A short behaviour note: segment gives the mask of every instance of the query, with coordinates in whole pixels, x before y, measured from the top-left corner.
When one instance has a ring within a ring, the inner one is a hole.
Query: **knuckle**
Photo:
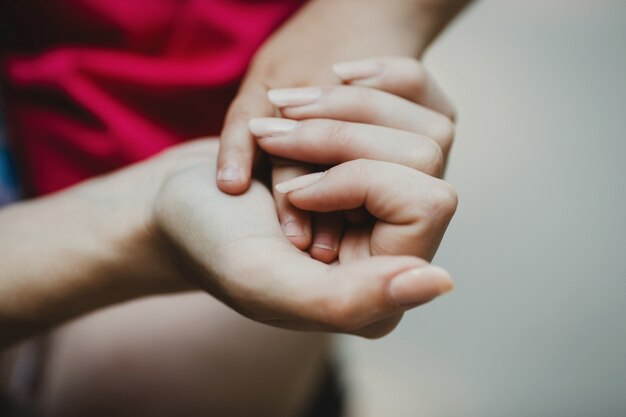
[[[440,145],[431,139],[422,137],[418,145],[414,147],[411,159],[415,165],[415,168],[429,175],[437,177],[441,177],[445,163],[445,159],[443,151]]]
[[[446,153],[451,147],[454,139],[456,128],[454,123],[447,116],[439,115],[436,121],[432,123],[429,129],[429,133],[432,138],[441,145],[441,147]]]
[[[446,220],[450,220],[456,211],[458,204],[458,194],[452,185],[442,180],[437,180],[437,184],[436,186],[429,195],[429,207],[430,215],[434,217]]]

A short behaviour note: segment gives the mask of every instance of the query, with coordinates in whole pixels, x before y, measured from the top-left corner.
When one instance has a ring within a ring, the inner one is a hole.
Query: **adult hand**
[[[438,177],[442,175],[446,157],[452,145],[454,133],[454,108],[422,65],[414,59],[401,57],[386,57],[336,65],[335,69],[350,85],[270,90],[268,99],[280,109],[283,116],[291,119],[266,118],[254,119],[249,123],[252,133],[262,138],[259,142],[262,149],[274,156],[289,160],[303,161],[310,164],[329,166],[355,158],[379,159],[399,163]],[[306,250],[315,258],[329,263],[336,259],[344,223],[342,218],[335,213],[316,214],[311,225],[309,213],[294,206],[279,193],[275,195],[279,218],[288,237],[299,249]],[[274,173],[274,183],[292,178],[296,170],[284,171]],[[313,239],[307,239],[313,228]]]
[[[328,199],[323,203],[305,190],[291,192],[289,200],[305,210],[350,209],[363,205],[378,221],[371,235],[367,228],[345,238],[354,240],[354,245],[342,245],[341,264],[328,265],[313,259],[295,248],[284,235],[276,217],[272,196],[263,184],[253,180],[249,192],[236,197],[221,193],[214,184],[214,178],[205,166],[214,162],[209,155],[206,162],[170,178],[160,191],[156,206],[156,223],[170,250],[163,252],[173,256],[172,264],[182,265],[192,283],[204,288],[240,313],[260,322],[293,329],[344,332],[373,337],[387,334],[397,323],[400,314],[407,309],[426,302],[452,288],[448,273],[414,256],[370,256],[377,253],[410,254],[432,254],[454,210],[456,202],[452,189],[444,182],[409,168],[392,163],[369,161],[352,161],[332,169],[311,189]],[[193,153],[201,154],[200,148]]]
[[[249,184],[254,150],[254,143],[246,128],[248,120],[254,117],[265,117],[273,115],[274,110],[264,98],[268,89],[282,87],[297,87],[335,83],[339,81],[330,70],[332,64],[343,61],[384,55],[411,56],[419,57],[430,42],[461,9],[467,4],[470,0],[399,0],[391,2],[384,0],[310,0],[270,38],[257,51],[239,92],[229,111],[222,134],[222,145],[218,162],[218,184],[221,190],[235,195],[246,190]]]
[[[318,85],[339,84],[344,75],[339,77],[331,71],[332,64],[342,61],[386,54],[402,56],[420,56],[427,45],[454,15],[463,7],[467,0],[402,0],[391,2],[384,0],[311,0],[258,50],[236,98],[230,107],[221,136],[222,144],[218,161],[218,186],[222,191],[232,194],[244,193],[250,183],[252,164],[255,152],[254,142],[247,129],[248,120],[255,117],[270,117],[275,115],[275,108],[265,99],[268,89]],[[313,256],[323,252],[321,259],[333,260],[332,237],[342,225],[334,215],[317,215],[313,222],[316,230],[312,230],[310,215],[296,209],[277,194],[277,210],[285,233],[298,248],[305,249],[312,244],[320,250],[312,250]],[[274,183],[280,182],[308,172],[308,167],[288,161],[280,161],[273,171]]]
[[[2,270],[0,274],[0,347],[90,311],[130,299],[153,294],[199,289],[204,289],[244,315],[261,322],[296,329],[346,332],[374,337],[388,333],[397,322],[396,317],[408,308],[427,302],[450,289],[452,281],[444,271],[415,256],[381,256],[343,257],[341,264],[327,265],[296,249],[284,235],[277,219],[273,199],[265,185],[255,180],[247,194],[232,197],[217,190],[214,174],[205,168],[216,164],[218,145],[216,140],[202,140],[178,146],[146,161],[112,174],[91,180],[52,196],[14,205],[0,211]],[[379,221],[370,239],[366,233],[360,239],[399,253],[432,253],[454,209],[451,188],[441,181],[408,168],[395,165],[358,169],[364,163],[356,161],[328,173],[329,180],[355,183],[338,185],[353,187],[351,207],[361,200]],[[372,169],[381,174],[380,179],[373,182],[368,179]],[[315,200],[292,200],[306,208]],[[332,183],[327,192],[335,195],[340,188]],[[377,207],[381,204],[388,209],[380,211]]]

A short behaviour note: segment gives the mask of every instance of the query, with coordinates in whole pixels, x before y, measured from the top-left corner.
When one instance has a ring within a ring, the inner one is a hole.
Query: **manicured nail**
[[[219,171],[218,178],[219,181],[228,182],[237,182],[243,179],[241,172],[238,168],[234,167],[225,167]]]
[[[324,232],[320,232],[315,236],[315,240],[312,246],[326,250],[337,251],[337,243],[332,234]]]
[[[453,289],[453,284],[447,271],[437,266],[429,265],[428,266],[408,270],[401,273],[392,279],[389,288],[389,294],[392,300],[399,305],[407,306],[425,303]]]
[[[375,77],[381,74],[384,69],[384,65],[380,61],[374,60],[361,60],[357,61],[346,62],[334,64],[332,67],[334,72],[344,81],[350,81],[366,79]]]
[[[279,107],[295,106],[299,106],[311,104],[317,101],[321,97],[322,93],[321,89],[313,87],[307,87],[303,88],[273,89],[268,91],[267,95],[270,102]]]
[[[293,221],[289,221],[283,224],[282,223],[282,227],[284,232],[287,237],[297,237],[302,236],[304,235],[304,231],[302,226],[301,226],[299,222]]]
[[[319,172],[301,176],[281,183],[275,185],[275,189],[279,192],[284,194],[292,192],[309,186],[319,181],[326,172]]]
[[[264,137],[283,134],[295,129],[299,124],[299,122],[292,120],[280,118],[254,118],[249,121],[249,128],[253,135],[260,137]]]

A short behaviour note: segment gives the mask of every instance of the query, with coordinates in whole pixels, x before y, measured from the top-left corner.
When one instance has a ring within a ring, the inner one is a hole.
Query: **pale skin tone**
[[[139,408],[123,410],[130,416],[145,409],[147,397],[153,405],[152,415],[171,415],[168,410],[189,410],[188,415],[249,415],[294,415],[316,383],[325,349],[324,338],[315,333],[291,333],[252,325],[201,294],[131,303],[82,319],[56,333],[46,392],[53,415],[85,415],[77,398],[82,398],[87,407],[100,401],[110,406],[115,398],[135,398]],[[22,304],[29,311],[2,311],[2,319],[17,320],[5,343],[25,337],[81,313],[147,293],[179,290],[181,284],[169,274],[171,266],[161,263],[162,248],[141,244],[152,229],[136,225],[135,210],[125,210],[149,195],[153,197],[166,172],[182,162],[182,152],[132,168],[135,172],[97,180],[98,186],[87,184],[51,200],[13,207],[11,215],[3,213],[0,220],[11,224],[12,230],[21,232],[45,262],[33,266],[32,260],[6,256],[1,262],[15,261],[15,273],[32,274],[34,292],[33,303]],[[206,148],[206,164],[217,169],[231,155],[241,152],[243,184],[233,183],[235,190],[219,181],[221,189],[237,194],[248,188],[253,136],[248,129],[249,118],[275,116],[277,108],[265,99],[268,88],[340,84],[340,79],[330,68],[336,62],[379,55],[420,55],[424,48],[466,1],[367,1],[316,1],[312,2],[259,50],[245,84],[233,106],[222,140],[232,151]],[[207,359],[224,350],[232,353],[232,363],[242,364],[240,370],[229,368],[216,377]],[[379,85],[370,85],[419,102],[414,86],[395,85],[390,77]],[[307,213],[287,204],[289,194],[275,193],[280,219]],[[267,385],[250,379],[250,373],[258,372],[275,381],[303,380],[302,384]],[[275,183],[309,171],[300,167],[274,170]],[[134,361],[122,378],[114,364],[115,352]],[[367,335],[376,336],[389,330],[404,307],[380,322],[382,327]],[[257,361],[247,362],[250,343],[254,343],[255,351],[267,359],[267,368]],[[55,277],[66,274],[69,285],[66,289],[57,279],[42,287],[44,276]],[[136,270],[142,258],[156,263],[153,272]],[[367,332],[341,320],[334,326],[355,332]],[[195,331],[206,323],[224,323],[205,334]],[[146,325],[144,317],[165,321],[164,329]],[[452,114],[430,101],[420,102],[448,117]],[[191,385],[201,389],[178,394],[172,387]],[[59,297],[47,306],[37,304],[51,292]],[[272,146],[278,156],[287,151],[279,144],[266,142],[268,152]],[[343,115],[330,113],[309,117],[342,120]],[[213,334],[223,335],[226,328],[239,336],[216,340]],[[51,315],[52,305],[68,307],[62,314]],[[226,400],[236,390],[247,402]],[[131,241],[121,246],[127,230],[133,230]],[[445,291],[449,282],[444,272],[439,277]],[[106,280],[107,271],[121,276],[119,280]],[[318,163],[332,165],[340,162],[334,157]],[[22,220],[28,214],[46,224]],[[149,184],[138,194],[137,181]],[[104,251],[97,242],[113,241]],[[57,246],[59,253],[51,253],[46,243]],[[197,283],[184,280],[182,288],[190,288]],[[311,151],[297,150],[305,161]],[[133,282],[121,292],[116,284]],[[291,235],[289,241],[299,247],[303,244]],[[185,163],[199,157],[197,148]],[[67,304],[67,297],[76,297],[80,302]],[[397,125],[397,129],[417,133],[411,128]],[[433,254],[438,242],[438,236],[428,252]],[[399,159],[395,164],[417,167]],[[167,403],[156,401],[167,392]],[[321,325],[313,320],[306,325],[314,327]],[[30,298],[22,287],[22,300]],[[292,113],[292,119],[307,118]],[[159,281],[159,291],[150,286]],[[250,390],[241,384],[250,380]],[[94,274],[84,275],[85,266]],[[419,261],[408,257],[412,266]],[[93,297],[86,300],[84,289]],[[376,159],[371,152],[363,157]],[[168,380],[167,388],[158,382]],[[166,337],[174,331],[177,338]],[[432,90],[430,82],[422,85]],[[442,194],[450,196],[448,187]],[[360,122],[378,124],[375,120]],[[389,162],[385,154],[379,158]],[[101,355],[93,354],[100,347]]]
[[[218,159],[218,187],[225,192],[238,195],[247,189],[256,146],[246,127],[249,119],[256,117],[272,117],[276,110],[264,98],[269,89],[276,88],[339,84],[342,79],[330,71],[332,63],[388,55],[420,57],[427,46],[443,28],[470,0],[313,0],[271,37],[257,53],[237,97],[230,108],[221,137],[222,145]],[[292,206],[278,194],[276,200],[281,225],[294,244],[301,249],[307,249],[314,258],[329,262],[338,257],[337,246],[341,236],[342,220],[331,214],[317,215],[312,219],[310,215]],[[309,172],[305,165],[281,162],[272,172],[275,183]],[[422,103],[439,111],[451,119],[454,111],[439,100],[424,94]]]
[[[388,101],[352,101],[353,86],[329,88],[326,102],[319,102],[301,122],[283,119],[254,119],[249,126],[267,153],[334,166],[324,173],[312,174],[277,185],[275,190],[301,211],[346,213],[350,222],[339,248],[339,262],[329,266],[296,249],[281,231],[267,187],[255,180],[248,192],[235,198],[220,192],[211,181],[215,178],[202,164],[214,165],[219,148],[215,140],[203,140],[180,146],[148,161],[107,176],[91,180],[53,196],[17,204],[1,211],[3,277],[0,298],[3,345],[91,310],[140,296],[202,288],[247,317],[261,322],[298,330],[337,331],[374,337],[387,334],[407,307],[424,303],[452,288],[446,271],[428,266],[457,204],[452,186],[428,174],[439,174],[443,168],[442,152],[436,141],[401,126],[426,109],[380,90],[390,100],[398,100],[385,116]],[[400,71],[405,63],[417,67],[413,60],[384,59],[390,71]],[[14,241],[27,243],[31,250],[26,254]],[[375,115],[378,125],[365,124]],[[342,116],[343,120],[329,119],[332,113]],[[39,262],[26,261],[34,254]]]
[[[141,295],[191,289],[200,286],[246,316],[272,325],[302,330],[341,331],[375,338],[392,331],[405,311],[451,289],[450,277],[441,269],[428,267],[427,260],[433,255],[457,203],[451,186],[415,168],[435,173],[441,172],[443,160],[434,140],[410,131],[404,122],[425,109],[393,95],[384,96],[397,102],[389,114],[400,118],[381,117],[390,104],[384,100],[351,102],[351,87],[340,87],[307,119],[283,135],[267,135],[268,119],[249,123],[261,146],[271,153],[333,166],[322,178],[311,176],[277,187],[289,202],[306,211],[345,211],[351,223],[341,245],[339,263],[329,267],[297,250],[284,235],[275,215],[275,205],[267,188],[256,180],[248,193],[234,198],[218,191],[206,166],[215,164],[218,147],[213,139],[180,146],[146,162],[103,178],[92,180],[53,197],[22,203],[0,212],[7,250],[1,254],[3,265],[13,265],[3,281],[3,343],[7,343],[93,309]],[[56,336],[44,398],[51,415],[80,415],[101,401],[111,406],[110,398],[130,392],[154,398],[159,389],[154,369],[140,366],[147,357],[168,351],[188,350],[175,342],[183,335],[210,357],[215,347],[194,337],[206,314],[244,330],[248,325],[197,298],[177,304],[166,300],[124,307],[79,321]],[[284,377],[271,368],[264,370],[282,380],[304,377],[302,385],[286,385],[295,403],[282,402],[272,389],[250,391],[250,407],[271,409],[271,415],[289,415],[303,403],[317,380],[325,346],[324,338],[286,333],[272,336],[281,340],[279,351],[274,344],[266,347],[281,362],[293,357],[293,367],[281,366]],[[168,392],[168,405],[200,414],[209,411],[228,410],[229,415],[246,415],[234,412],[239,403],[222,404],[217,397],[195,396],[207,401],[189,402],[190,390]],[[154,358],[173,380],[195,378],[210,386],[212,368],[205,369],[178,359],[170,364],[162,357]],[[128,376],[121,381],[106,362],[94,361],[100,351],[107,354],[139,355],[144,360],[124,366]],[[142,315],[170,322],[183,320],[174,340],[159,330],[155,336],[141,319]],[[380,58],[389,65],[391,79],[400,80],[408,68],[418,69],[416,62],[406,59]],[[40,256],[38,264],[20,258],[29,255],[9,241],[18,234]],[[316,149],[316,145],[330,130],[344,133],[343,140],[327,141]],[[143,337],[152,340],[164,336],[153,354],[149,345],[136,350]],[[405,77],[403,82],[385,86],[409,92],[413,77]],[[139,400],[139,410],[130,406],[119,411],[132,415],[145,407],[145,401]],[[114,335],[131,325],[136,327],[117,342]],[[221,383],[212,392],[228,391],[229,384]],[[153,414],[167,412],[157,400]],[[366,124],[372,115],[377,115],[379,125]],[[361,207],[369,212],[369,219],[353,209]],[[264,344],[257,342],[255,351],[262,352]],[[228,351],[240,352],[239,342]],[[14,303],[14,294],[21,294],[20,303]],[[346,153],[345,140],[352,142]]]

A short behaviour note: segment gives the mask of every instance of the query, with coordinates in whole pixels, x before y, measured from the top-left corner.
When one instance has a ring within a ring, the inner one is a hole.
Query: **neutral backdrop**
[[[457,286],[454,293],[408,315],[394,334],[377,341],[343,337],[339,348],[351,387],[354,416],[482,417],[521,416],[605,417],[626,416],[626,0],[486,0],[477,3],[456,21],[427,54],[425,62],[458,105],[460,115],[457,139],[446,178],[459,189],[460,206],[435,262],[451,270]]]

